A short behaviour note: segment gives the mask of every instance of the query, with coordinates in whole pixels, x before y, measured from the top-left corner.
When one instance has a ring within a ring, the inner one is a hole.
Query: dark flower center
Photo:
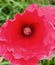
[[[24,36],[29,37],[33,35],[34,30],[34,26],[30,24],[24,24],[26,25],[22,25],[21,30],[21,34]]]

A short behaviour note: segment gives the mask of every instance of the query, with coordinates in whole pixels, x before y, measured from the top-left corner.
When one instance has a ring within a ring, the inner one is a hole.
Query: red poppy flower
[[[37,65],[39,60],[46,57],[48,58],[49,54],[50,56],[51,48],[52,44],[50,38],[50,32],[52,28],[51,27],[49,23],[48,18],[46,18],[46,14],[45,16],[43,12],[45,11],[42,12],[42,9],[35,4],[34,4],[30,6],[23,12],[25,13],[21,14],[16,14],[14,17],[14,19],[7,20],[0,28],[0,55],[4,57],[4,58],[8,60],[14,65]]]

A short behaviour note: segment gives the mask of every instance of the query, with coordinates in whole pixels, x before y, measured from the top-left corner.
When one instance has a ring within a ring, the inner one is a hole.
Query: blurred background
[[[7,19],[12,18],[14,17],[12,16],[16,13],[23,13],[24,9],[30,4],[36,3],[37,4],[41,6],[45,6],[50,5],[55,6],[55,0],[0,0],[0,27]],[[55,57],[54,57],[50,60],[46,60],[48,59],[41,60],[39,61],[39,65],[55,65]],[[6,60],[1,57],[0,58],[0,65],[12,65],[9,63],[10,62]]]

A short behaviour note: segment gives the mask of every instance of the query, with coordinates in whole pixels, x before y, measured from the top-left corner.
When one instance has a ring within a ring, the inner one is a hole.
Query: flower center
[[[26,36],[27,36],[31,35],[32,31],[30,27],[25,27],[23,31]]]
[[[22,35],[28,37],[32,36],[32,35],[34,31],[34,26],[32,25],[26,24],[22,26],[21,31]]]

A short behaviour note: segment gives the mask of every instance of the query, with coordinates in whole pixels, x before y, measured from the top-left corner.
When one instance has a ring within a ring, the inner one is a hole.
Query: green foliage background
[[[11,18],[13,18],[13,15],[16,13],[22,13],[26,7],[30,4],[36,3],[37,4],[41,6],[44,6],[51,5],[55,6],[55,0],[0,0],[0,27],[2,24],[3,23],[8,19]],[[55,65],[55,58],[52,58],[52,60],[41,60],[39,63],[39,65]],[[0,65],[10,65],[10,63],[8,61],[4,60],[0,63]]]

